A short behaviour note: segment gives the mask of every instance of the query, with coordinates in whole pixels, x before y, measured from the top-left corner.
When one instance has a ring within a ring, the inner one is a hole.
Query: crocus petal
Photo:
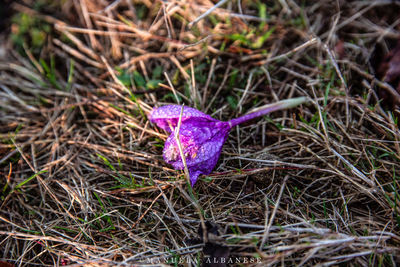
[[[197,155],[193,158],[188,153],[185,157],[189,172],[191,184],[193,186],[201,174],[207,175],[210,174],[216,165],[220,156],[222,148],[226,138],[222,138],[217,140],[211,140],[205,143],[200,147]],[[174,151],[176,158],[173,160],[167,156],[165,151],[169,149],[174,149],[174,146],[177,146],[175,138],[172,134],[167,140],[165,144],[164,153],[164,160],[178,170],[183,170],[184,167],[179,151]]]
[[[191,120],[181,125],[180,134],[180,140],[188,168],[192,185],[194,185],[200,174],[207,174],[211,173],[217,162],[221,152],[224,143],[228,135],[230,128],[227,122],[200,122],[197,120]],[[174,134],[171,134],[168,138],[165,143],[163,154],[165,161],[170,164],[176,169],[183,171],[184,167]]]
[[[188,166],[191,184],[193,187],[198,178],[201,174],[206,175],[210,174],[216,165],[220,156],[222,148],[222,145],[217,152],[210,158],[201,163],[194,166],[189,167]]]
[[[194,168],[189,168],[190,181],[192,188],[196,182],[198,179],[198,177],[202,174],[206,174],[204,173],[200,170],[192,169]]]
[[[175,128],[179,120],[180,115],[182,106],[178,105],[169,105],[153,109],[149,116],[150,121],[157,124],[161,128],[171,133],[171,127]],[[188,107],[184,107],[182,118],[182,123],[188,119],[193,119],[201,121],[216,121],[212,117],[197,110],[193,108]]]

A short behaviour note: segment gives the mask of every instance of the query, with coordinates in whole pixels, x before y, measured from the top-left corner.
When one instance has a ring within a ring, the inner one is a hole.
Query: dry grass
[[[400,229],[400,134],[397,120],[399,113],[380,104],[377,92],[384,90],[396,95],[391,86],[375,79],[370,61],[375,47],[387,51],[400,35],[398,5],[388,1],[309,1],[305,6],[296,1],[268,1],[265,18],[262,11],[263,6],[249,1],[229,1],[188,28],[188,24],[212,7],[211,1],[114,1],[108,5],[103,1],[77,0],[36,10],[32,0],[12,7],[50,26],[51,31],[42,47],[34,51],[28,42],[18,54],[11,42],[2,44],[7,53],[0,62],[0,160],[2,168],[0,214],[0,260],[20,266],[86,265],[91,266],[122,266],[160,261],[163,265],[181,259],[200,262],[202,246],[190,244],[203,220],[212,221],[221,227],[223,240],[229,247],[232,258],[260,259],[262,265],[307,265],[394,266],[399,263]],[[193,190],[188,187],[182,171],[176,171],[164,163],[161,154],[166,134],[147,121],[146,114],[154,107],[170,103],[179,103],[198,108],[222,120],[228,120],[262,105],[295,96],[309,96],[311,104],[275,114],[232,130],[214,174],[199,180]],[[13,22],[13,33],[18,32],[18,22]],[[265,41],[259,38],[272,29]]]

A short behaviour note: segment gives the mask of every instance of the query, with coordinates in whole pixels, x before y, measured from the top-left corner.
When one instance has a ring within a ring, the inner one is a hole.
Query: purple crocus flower
[[[306,97],[301,97],[280,101],[270,105],[258,111],[225,122],[217,120],[193,108],[184,107],[181,120],[181,126],[179,130],[179,138],[186,161],[189,172],[191,184],[193,186],[201,174],[207,175],[211,173],[219,158],[224,143],[231,129],[237,125],[257,117],[262,116],[274,111],[290,108],[306,102]],[[183,170],[184,166],[176,139],[174,133],[180,117],[182,107],[178,105],[168,105],[162,107],[153,109],[149,116],[150,121],[171,134],[167,139],[164,146],[163,154],[164,160],[178,170]]]

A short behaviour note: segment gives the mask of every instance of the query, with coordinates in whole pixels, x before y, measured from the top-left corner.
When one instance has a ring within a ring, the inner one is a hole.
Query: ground
[[[395,1],[264,1],[232,0],[212,9],[218,2],[205,0],[167,1],[24,0],[4,2],[0,10],[0,138],[0,266],[130,266],[134,264],[168,264],[174,266],[217,266],[210,257],[219,258],[219,266],[231,265],[286,266],[302,265],[395,266],[400,263],[400,134],[399,127],[400,81],[400,53],[395,48],[400,36],[399,3]],[[163,160],[162,151],[168,133],[149,122],[148,115],[153,108],[169,104],[186,104],[225,122],[269,103],[300,96],[308,97],[308,103],[288,110],[275,112],[234,128],[229,134],[216,167],[210,175],[201,176],[193,188],[187,182],[184,171],[175,170]]]

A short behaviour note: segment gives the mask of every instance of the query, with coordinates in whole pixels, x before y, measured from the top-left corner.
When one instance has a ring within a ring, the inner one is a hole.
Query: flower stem
[[[304,97],[297,97],[299,98],[294,98],[280,101],[269,105],[262,109],[258,111],[248,114],[242,116],[231,120],[228,122],[231,127],[233,127],[242,123],[258,117],[263,116],[272,112],[275,111],[291,108],[299,105],[306,102],[308,98]]]

